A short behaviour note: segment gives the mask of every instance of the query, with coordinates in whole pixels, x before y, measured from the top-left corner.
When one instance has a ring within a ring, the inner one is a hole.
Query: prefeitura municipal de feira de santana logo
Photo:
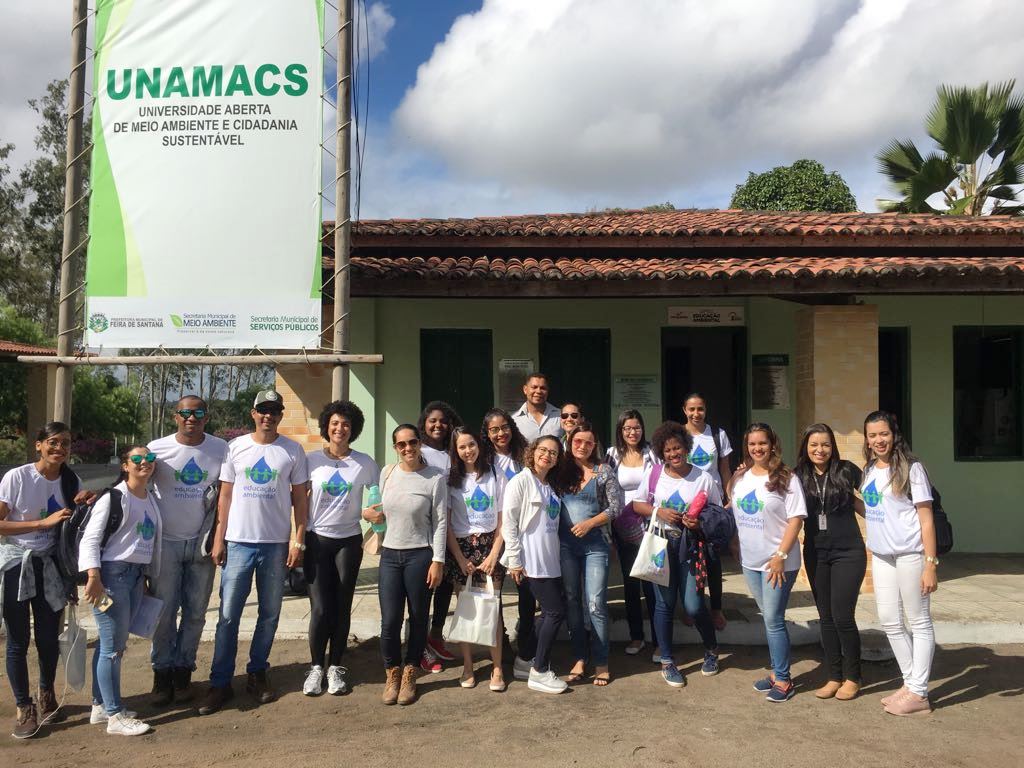
[[[89,318],[88,323],[88,327],[92,332],[100,333],[108,329],[110,324],[106,315],[102,313],[92,313]]]

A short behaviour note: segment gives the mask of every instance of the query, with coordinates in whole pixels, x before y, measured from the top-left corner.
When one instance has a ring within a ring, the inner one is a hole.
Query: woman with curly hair
[[[737,525],[741,564],[749,589],[763,615],[772,667],[771,675],[754,682],[754,690],[765,694],[769,702],[785,702],[794,695],[794,686],[790,678],[790,639],[785,623],[785,610],[800,567],[800,549],[798,537],[807,514],[804,497],[799,479],[782,461],[781,445],[777,435],[769,425],[759,422],[749,425],[742,438],[742,463],[732,478],[728,495]]]
[[[327,443],[323,448],[307,453],[310,481],[309,521],[305,536],[304,574],[309,587],[310,612],[308,636],[312,663],[303,686],[303,693],[311,697],[322,693],[325,676],[328,694],[337,695],[348,693],[349,687],[341,661],[347,645],[353,598],[363,554],[361,520],[363,490],[378,483],[380,469],[371,457],[351,448],[351,443],[360,437],[365,421],[362,410],[349,400],[327,403],[319,417],[320,435]]]

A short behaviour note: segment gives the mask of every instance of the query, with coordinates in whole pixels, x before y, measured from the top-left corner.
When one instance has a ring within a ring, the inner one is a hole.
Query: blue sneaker
[[[774,685],[774,681],[770,676],[758,680],[752,685],[755,691],[766,694],[771,691]]]
[[[673,662],[662,665],[662,674],[663,678],[668,685],[675,688],[681,688],[686,686],[686,679]]]
[[[788,681],[783,688],[783,684],[777,683],[768,691],[766,698],[769,702],[778,703],[784,702],[793,697],[795,693],[795,685]]]
[[[713,676],[719,674],[719,666],[717,653],[710,651],[706,651],[701,669],[701,674],[704,676]]]

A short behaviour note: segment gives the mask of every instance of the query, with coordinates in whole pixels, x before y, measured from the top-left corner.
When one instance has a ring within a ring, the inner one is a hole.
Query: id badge
[[[827,530],[827,515],[822,513],[818,515],[818,527],[819,531],[823,531]]]

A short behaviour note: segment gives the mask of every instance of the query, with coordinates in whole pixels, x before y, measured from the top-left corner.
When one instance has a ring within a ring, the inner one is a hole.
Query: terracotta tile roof
[[[500,237],[545,238],[579,237],[594,238],[729,238],[749,237],[816,238],[887,237],[903,239],[924,236],[1002,235],[1012,242],[1024,244],[1024,218],[1003,216],[983,217],[873,213],[817,213],[726,210],[681,210],[665,212],[629,211],[614,213],[558,214],[452,219],[417,219],[365,220],[354,224],[354,237],[369,245],[376,237],[461,238],[489,238]]]
[[[783,256],[759,257],[753,255],[745,258],[687,258],[683,255],[651,258],[506,258],[499,255],[488,257],[414,257],[352,256],[353,276],[357,279],[425,278],[431,280],[568,281],[591,280],[616,281],[687,280],[727,280],[735,278],[785,277],[840,278],[967,276],[1019,276],[1024,273],[1024,256],[975,256],[953,257],[903,256]]]
[[[5,356],[28,355],[56,355],[58,351],[54,348],[32,345],[14,341],[0,340],[0,355]]]

